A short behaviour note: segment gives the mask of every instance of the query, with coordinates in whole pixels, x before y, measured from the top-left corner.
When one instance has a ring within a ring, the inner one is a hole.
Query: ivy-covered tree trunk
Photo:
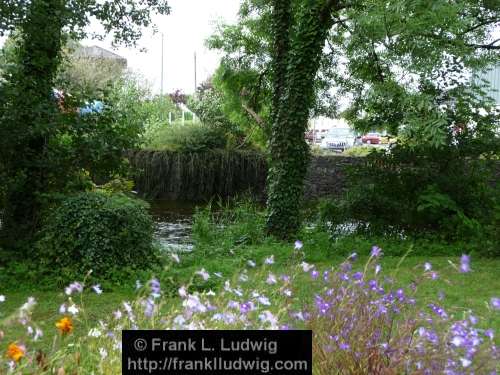
[[[328,31],[331,26],[331,9],[333,4],[329,1],[313,0],[305,1],[300,10],[292,13],[292,2],[285,0],[275,0],[273,21],[274,52],[272,65],[273,71],[273,96],[272,133],[270,139],[270,166],[268,176],[268,218],[267,225],[269,233],[286,240],[296,233],[300,225],[299,210],[303,195],[303,185],[309,162],[309,149],[304,136],[308,123],[310,111],[314,101],[314,82],[320,63],[320,59]],[[296,19],[292,19],[292,14],[297,14]]]
[[[2,106],[0,135],[2,150],[1,162],[7,179],[2,230],[2,240],[11,246],[23,239],[29,239],[36,228],[40,205],[41,193],[48,191],[47,187],[50,183],[45,176],[47,165],[47,147],[56,126],[57,108],[53,93],[53,82],[59,66],[62,43],[62,19],[64,12],[64,0],[32,0],[27,16],[20,26],[16,49],[17,61],[8,78],[5,101]]]

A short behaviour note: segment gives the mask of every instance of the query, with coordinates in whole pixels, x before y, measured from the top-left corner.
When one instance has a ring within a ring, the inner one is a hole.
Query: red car
[[[380,144],[381,142],[381,135],[377,133],[369,133],[361,137],[361,139],[363,144]]]

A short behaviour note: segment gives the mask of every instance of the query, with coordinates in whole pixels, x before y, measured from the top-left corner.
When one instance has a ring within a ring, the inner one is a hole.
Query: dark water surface
[[[168,251],[180,252],[191,251],[193,247],[193,244],[191,236],[192,232],[192,220],[197,204],[190,202],[185,202],[161,200],[150,201],[151,210],[155,223],[155,240],[160,244],[162,248]]]

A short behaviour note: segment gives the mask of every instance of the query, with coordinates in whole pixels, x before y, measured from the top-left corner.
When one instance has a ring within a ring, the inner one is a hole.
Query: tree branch
[[[251,108],[243,102],[241,103],[242,107],[254,120],[263,130],[266,126],[266,124],[263,118],[260,116]]]
[[[499,38],[488,44],[466,44],[466,46],[474,48],[484,49],[491,50],[500,50],[500,45],[496,45],[494,44],[500,42],[500,38]]]
[[[492,18],[494,19],[485,20],[476,25],[472,26],[469,28],[463,31],[460,35],[463,35],[473,31],[481,27],[491,24],[495,23],[500,22],[500,18]]]

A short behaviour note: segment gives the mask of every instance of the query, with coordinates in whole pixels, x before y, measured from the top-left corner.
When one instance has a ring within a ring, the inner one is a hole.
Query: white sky
[[[208,50],[204,45],[204,41],[212,34],[218,21],[236,23],[240,0],[169,0],[172,14],[165,16],[155,16],[154,20],[159,32],[164,32],[164,92],[168,93],[178,89],[191,94],[194,90],[194,53],[197,53],[197,80],[199,84],[211,75],[217,68],[220,58],[217,52]],[[110,50],[128,59],[128,67],[133,71],[139,73],[150,82],[153,92],[160,93],[161,71],[161,37],[160,33],[153,35],[152,30],[144,30],[143,37],[139,43],[137,49],[124,48],[112,49],[110,41],[84,40],[81,44],[88,45],[96,45]],[[148,52],[140,52],[139,48],[146,48]]]

